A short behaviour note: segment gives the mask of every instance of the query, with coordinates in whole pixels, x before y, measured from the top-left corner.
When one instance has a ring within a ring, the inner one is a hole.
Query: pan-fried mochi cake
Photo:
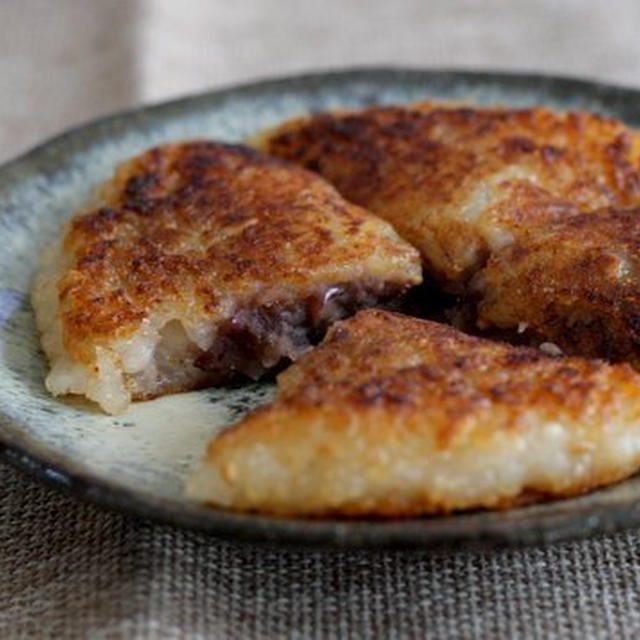
[[[60,242],[49,251],[34,282],[32,298],[42,342],[51,366],[45,385],[54,394],[81,394],[98,403],[108,413],[124,411],[131,400],[209,385],[223,384],[240,377],[256,378],[283,361],[293,360],[319,340],[333,321],[370,305],[393,305],[408,289],[422,280],[419,253],[399,237],[388,223],[345,201],[332,186],[315,174],[247,148],[208,141],[195,141],[165,145],[148,151],[118,167],[113,178],[100,188],[96,201],[72,219]]]
[[[638,300],[640,252],[640,134],[617,120],[586,112],[557,112],[541,107],[529,109],[479,108],[423,103],[401,107],[376,107],[354,112],[317,114],[295,120],[259,135],[254,142],[265,151],[318,172],[338,188],[343,196],[391,222],[399,233],[420,250],[426,271],[445,290],[461,297],[463,303],[452,317],[467,330],[510,332],[508,337],[534,345],[551,341],[568,354],[593,356],[640,365],[640,304]]]
[[[274,156],[289,159],[324,176],[347,198],[391,222],[400,234],[420,250],[428,271],[448,290],[458,293],[491,254],[512,243],[521,234],[552,219],[565,218],[577,211],[591,211],[605,206],[622,207],[640,205],[640,134],[616,120],[587,112],[556,112],[546,108],[514,109],[495,107],[467,107],[427,102],[404,106],[374,107],[352,112],[320,113],[291,120],[255,136],[251,143]]]
[[[380,310],[366,310],[332,326],[323,342],[279,375],[277,398],[213,440],[187,488],[190,496],[217,506],[285,515],[400,516],[441,513],[474,508],[504,508],[538,500],[568,496],[624,478],[640,469],[640,375],[627,364],[610,365],[603,361],[547,355],[540,350],[514,346],[469,336],[451,327]]]

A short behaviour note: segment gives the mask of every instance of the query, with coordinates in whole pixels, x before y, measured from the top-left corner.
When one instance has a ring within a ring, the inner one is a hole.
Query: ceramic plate
[[[640,124],[640,92],[581,81],[541,76],[383,69],[369,69],[277,79],[215,92],[120,114],[84,126],[57,137],[0,169],[0,319],[0,452],[8,461],[84,498],[116,508],[207,531],[225,538],[349,546],[431,547],[443,543],[521,543],[558,539],[640,524],[640,477],[579,498],[503,512],[480,512],[446,517],[388,521],[297,520],[237,514],[202,507],[183,498],[183,483],[213,435],[273,396],[273,385],[256,384],[230,389],[212,389],[135,404],[125,415],[110,418],[81,401],[52,399],[42,386],[46,367],[38,342],[27,292],[42,248],[58,234],[63,221],[84,202],[97,183],[109,177],[115,164],[153,145],[172,140],[202,136],[237,142],[256,130],[300,113],[328,109],[439,98],[518,106],[543,105],[589,109],[621,118],[631,124]]]

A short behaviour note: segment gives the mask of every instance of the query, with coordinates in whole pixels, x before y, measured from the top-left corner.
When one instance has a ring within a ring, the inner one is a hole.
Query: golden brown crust
[[[589,412],[588,404],[607,401],[615,391],[614,380],[602,380],[602,373],[611,369],[602,361],[548,356],[539,349],[520,348],[463,334],[450,326],[379,310],[361,311],[351,320],[342,322],[331,330],[321,345],[279,376],[278,405],[297,410],[340,405],[354,412],[365,412],[371,408],[383,407],[400,412],[430,413],[430,429],[437,418],[437,440],[441,448],[448,448],[462,428],[485,407],[495,403],[503,404],[512,415],[505,423],[509,429],[517,429],[525,407],[544,408],[549,418],[561,413],[575,420]],[[620,366],[615,373],[615,382],[621,385],[637,384],[640,379],[629,366]]]
[[[477,508],[504,508],[542,499],[572,495],[628,476],[640,467],[640,377],[628,366],[578,358],[553,358],[538,350],[514,347],[465,335],[450,327],[378,310],[368,310],[333,327],[322,344],[279,375],[277,398],[210,442],[203,465],[189,486],[192,495],[217,505],[280,514],[398,517]]]
[[[640,369],[640,291],[637,284],[640,271],[640,209],[621,210],[603,209],[556,222],[525,235],[516,243],[493,256],[475,281],[475,291],[481,298],[478,308],[478,319],[482,327],[508,329],[520,325],[523,336],[534,342],[551,341],[568,354],[607,358],[614,361],[628,361]]]
[[[268,290],[279,290],[285,298],[288,289],[298,290],[317,282],[340,280],[340,271],[376,254],[385,261],[389,280],[415,283],[420,279],[413,249],[398,240],[391,230],[365,211],[344,201],[331,186],[313,174],[245,147],[203,141],[166,145],[146,152],[121,166],[100,194],[100,206],[73,219],[64,247],[75,262],[58,284],[65,344],[78,360],[90,361],[90,349],[84,347],[131,334],[153,310],[166,303],[189,308],[189,313],[215,318],[229,302],[223,295],[225,291],[244,299]],[[382,276],[383,262],[373,277]]]
[[[580,112],[557,113],[545,108],[519,109],[450,107],[426,103],[405,107],[377,107],[354,113],[322,114],[295,120],[261,136],[258,144],[270,153],[294,161],[325,176],[344,196],[390,221],[400,234],[421,250],[426,266],[449,288],[456,291],[488,256],[494,244],[508,241],[504,234],[516,234],[532,224],[565,216],[576,210],[591,210],[605,205],[628,206],[640,202],[640,137],[619,122],[598,115]]]

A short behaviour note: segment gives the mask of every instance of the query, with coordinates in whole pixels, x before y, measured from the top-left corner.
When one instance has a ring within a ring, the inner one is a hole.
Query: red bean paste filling
[[[207,373],[210,384],[219,385],[240,381],[247,378],[257,380],[270,370],[282,368],[321,340],[332,323],[352,315],[360,309],[375,307],[396,310],[400,308],[407,286],[393,283],[370,283],[347,283],[323,288],[313,295],[299,302],[276,302],[265,305],[241,308],[228,320],[220,325],[215,343],[195,360],[195,366]]]

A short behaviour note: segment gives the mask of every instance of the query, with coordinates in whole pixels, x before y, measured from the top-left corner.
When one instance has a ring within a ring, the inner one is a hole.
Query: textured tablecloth
[[[420,554],[278,550],[226,544],[195,533],[141,521],[81,503],[41,486],[0,464],[0,637],[116,638],[281,637],[619,638],[640,636],[640,534],[636,532],[544,547],[516,550]],[[57,130],[117,108],[264,75],[365,63],[508,68],[584,75],[640,86],[640,4],[634,0],[586,1],[410,0],[380,1],[188,0],[170,1],[0,0],[0,158],[10,157]]]

